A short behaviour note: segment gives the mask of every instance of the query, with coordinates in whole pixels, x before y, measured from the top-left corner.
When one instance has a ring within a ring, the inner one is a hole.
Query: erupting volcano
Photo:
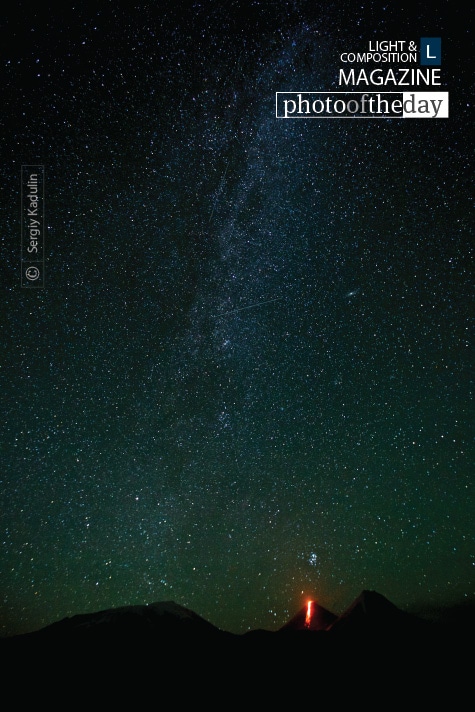
[[[307,610],[304,627],[307,629],[310,629],[312,616],[313,612],[313,606],[314,602],[310,599],[307,604]]]
[[[337,616],[333,613],[320,606],[316,601],[310,599],[280,630],[303,630],[314,631],[325,630],[336,620]]]

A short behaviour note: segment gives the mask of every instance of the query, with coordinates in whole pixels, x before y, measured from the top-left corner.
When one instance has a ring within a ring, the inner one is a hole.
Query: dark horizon
[[[459,627],[466,632],[475,628],[475,598],[461,601],[443,606],[417,605],[406,608],[400,608],[396,606],[399,610],[427,622],[440,623],[448,627]],[[35,629],[0,636],[3,640],[23,635],[28,635],[32,633],[37,633],[56,624],[69,619],[91,616],[119,609],[138,608],[165,604],[177,604],[172,599],[160,601],[152,601],[145,603],[133,603],[121,605],[115,607],[88,611],[77,611],[69,615],[51,621]],[[218,629],[223,632],[239,636],[254,631],[278,632],[292,619],[305,610],[307,602],[300,609],[292,611],[287,620],[275,624],[274,628],[248,627],[242,630],[231,630],[217,625],[212,618],[208,618],[197,611],[183,604],[183,607]],[[338,618],[344,615],[351,606],[363,592],[362,590],[343,610],[338,611],[326,609],[329,613],[333,614]],[[313,602],[319,605],[317,599],[309,598]],[[394,601],[387,600],[394,605]]]

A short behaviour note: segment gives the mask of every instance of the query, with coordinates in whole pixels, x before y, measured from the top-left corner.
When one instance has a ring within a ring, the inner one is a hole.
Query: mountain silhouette
[[[363,590],[345,611],[331,623],[327,630],[333,634],[341,634],[352,635],[355,639],[358,635],[377,634],[384,636],[396,633],[400,634],[418,631],[423,625],[425,628],[425,622],[410,614],[400,609],[382,595],[374,591]]]
[[[180,634],[184,632],[203,633],[219,632],[217,628],[194,612],[172,601],[158,602],[146,605],[127,606],[103,610],[90,614],[82,614],[66,618],[43,629],[42,634],[80,634],[100,629],[116,629],[122,632],[147,630],[151,632]]]
[[[367,700],[376,695],[377,709],[384,709],[396,693],[413,696],[419,688],[422,702],[428,701],[432,689],[434,702],[440,700],[442,680],[451,695],[471,679],[464,669],[470,636],[463,628],[430,623],[401,610],[378,592],[364,590],[339,617],[313,601],[310,611],[307,604],[277,631],[257,630],[236,634],[221,630],[194,612],[171,601],[115,608],[65,618],[35,632],[0,640],[1,668],[7,689],[20,699],[32,702],[57,698],[58,709],[80,699],[84,705],[98,704],[123,706],[126,692],[131,706],[144,706],[164,695],[177,706],[215,702],[220,709],[228,702],[251,705],[252,701],[280,703],[282,689],[291,693],[289,704],[327,700],[353,704],[356,699]],[[381,699],[382,685],[386,698]]]
[[[423,635],[435,631],[439,635],[450,630],[450,626],[431,623],[415,615],[401,610],[381,594],[364,589],[340,616],[329,611],[314,601],[303,607],[276,631],[254,630],[241,635],[222,630],[193,611],[172,601],[156,602],[146,605],[130,605],[67,617],[32,633],[17,635],[0,641],[4,647],[16,648],[50,644],[111,644],[124,648],[130,645],[144,642],[188,644],[214,641],[215,646],[231,642],[242,647],[242,642],[272,640],[276,644],[276,634],[289,633],[319,633],[319,640],[332,640],[343,636],[354,641],[362,642],[369,636],[377,635],[382,639],[391,639],[395,636]]]
[[[94,613],[80,614],[62,619],[35,632],[6,639],[14,646],[22,647],[55,646],[103,646],[115,651],[122,650],[127,651],[136,646],[154,643],[179,646],[185,643],[189,646],[204,640],[208,641],[231,636],[231,634],[221,630],[194,612],[172,601],[141,605],[134,605],[102,610]]]
[[[314,601],[311,601],[303,607],[286,623],[278,630],[283,631],[300,630],[321,631],[325,630],[338,619],[337,615],[329,611]]]

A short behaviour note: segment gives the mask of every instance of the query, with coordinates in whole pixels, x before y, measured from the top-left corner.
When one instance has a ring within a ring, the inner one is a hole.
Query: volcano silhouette
[[[0,664],[6,680],[15,680],[20,669],[25,676],[37,675],[37,688],[31,687],[34,698],[41,686],[50,684],[51,669],[60,678],[74,683],[74,694],[80,688],[90,696],[96,695],[95,686],[100,678],[104,697],[108,701],[115,690],[117,704],[122,703],[122,686],[131,680],[133,695],[139,688],[155,695],[160,688],[172,690],[174,698],[192,704],[199,694],[204,702],[215,693],[222,708],[222,683],[234,694],[239,687],[246,701],[263,682],[266,696],[275,690],[277,698],[288,670],[293,692],[297,691],[301,700],[304,688],[314,694],[314,685],[324,681],[325,689],[337,690],[341,700],[340,681],[345,681],[350,703],[362,680],[385,679],[390,686],[407,691],[420,682],[422,661],[436,683],[441,679],[455,679],[463,671],[471,637],[469,629],[462,625],[455,627],[425,621],[400,609],[379,593],[364,590],[339,617],[313,600],[310,610],[307,604],[276,631],[259,629],[237,634],[220,629],[193,611],[172,601],[122,607],[77,615],[61,620],[35,632],[0,640]],[[263,678],[263,664],[272,676]]]
[[[308,604],[303,607],[286,623],[278,630],[282,631],[298,631],[302,630],[321,631],[326,630],[337,620],[338,616],[324,608],[312,600],[309,618],[307,622]]]
[[[342,614],[332,622],[327,629],[332,635],[339,634],[349,635],[356,637],[366,634],[378,634],[386,636],[391,633],[401,635],[419,630],[421,626],[426,627],[424,622],[412,615],[403,611],[382,595],[375,591],[363,590],[360,594]]]

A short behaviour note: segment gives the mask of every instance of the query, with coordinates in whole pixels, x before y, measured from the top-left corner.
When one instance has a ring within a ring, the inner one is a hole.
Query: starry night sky
[[[401,608],[450,605],[475,597],[471,316],[473,299],[470,257],[473,161],[472,74],[468,50],[472,15],[453,17],[453,3],[326,2],[166,2],[156,3],[99,2],[56,5],[20,3],[2,13],[2,230],[1,611],[1,635],[31,631],[66,616],[124,605],[174,600],[227,630],[276,629],[300,608],[308,596],[338,614],[364,589],[376,590]],[[276,120],[275,91],[337,91],[341,51],[365,51],[370,39],[418,39],[422,36],[442,36],[442,91],[450,91],[450,118],[442,120]],[[20,286],[20,166],[45,164],[46,225],[46,288],[29,290]]]

